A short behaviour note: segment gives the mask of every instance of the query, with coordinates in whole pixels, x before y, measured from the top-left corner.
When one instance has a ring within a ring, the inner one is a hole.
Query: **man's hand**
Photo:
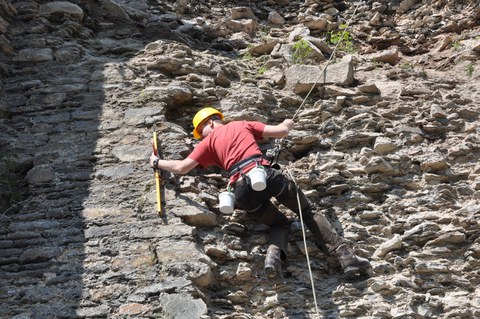
[[[294,123],[292,119],[285,119],[283,122],[276,125],[266,125],[264,129],[263,136],[263,137],[268,138],[282,138],[288,135],[288,134],[293,128]]]
[[[288,131],[291,131],[292,130],[294,125],[294,121],[291,119],[286,119],[281,123],[284,124],[288,129]]]
[[[150,157],[150,164],[153,168],[158,169],[158,165],[157,167],[154,165],[156,161],[161,160],[152,152],[151,156]]]
[[[161,183],[163,184],[167,184],[170,179],[172,179],[172,175],[169,171],[161,169],[157,166],[155,166],[155,162],[160,161],[160,160],[153,152],[152,155],[150,157],[150,164],[154,169],[154,170],[158,171],[159,175],[160,176],[162,180]]]

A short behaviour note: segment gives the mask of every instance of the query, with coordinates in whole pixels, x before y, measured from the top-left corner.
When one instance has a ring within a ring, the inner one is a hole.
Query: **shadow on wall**
[[[91,82],[91,74],[104,68],[101,63],[85,62],[77,45],[66,45],[67,40],[72,44],[72,39],[64,38],[59,26],[47,25],[48,21],[32,18],[39,6],[36,2],[13,2],[0,1],[1,7],[15,7],[16,15],[12,17],[4,17],[9,23],[7,31],[13,52],[10,56],[5,55],[2,65],[4,70],[2,79],[3,93],[0,109],[0,144],[3,161],[2,175],[12,179],[10,184],[3,179],[0,227],[0,318],[70,318],[79,316],[78,309],[82,298],[85,254],[84,220],[81,214],[85,198],[89,196],[89,182],[94,164],[94,151],[98,137],[99,119],[104,98],[101,78]],[[14,192],[4,187],[8,185],[16,185],[20,188]],[[22,198],[12,198],[18,194],[22,194]]]

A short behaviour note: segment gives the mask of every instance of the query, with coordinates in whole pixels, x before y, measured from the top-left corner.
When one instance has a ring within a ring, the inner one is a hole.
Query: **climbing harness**
[[[279,140],[280,139],[275,139],[275,146],[270,157],[270,163],[269,161],[270,167],[277,169],[280,169],[280,165],[278,163],[278,158],[282,148],[281,141],[282,143],[283,139]]]
[[[229,178],[230,177],[231,177],[237,173],[241,172],[243,168],[255,162],[259,163],[257,162],[264,156],[261,154],[255,154],[240,161],[234,164],[229,168],[227,173]]]

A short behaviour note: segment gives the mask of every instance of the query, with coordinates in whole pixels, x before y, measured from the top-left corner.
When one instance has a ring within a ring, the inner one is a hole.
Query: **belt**
[[[244,167],[252,163],[252,162],[256,162],[256,159],[262,158],[264,156],[261,154],[258,154],[251,156],[244,159],[232,165],[228,170],[228,177],[231,177],[242,170]]]

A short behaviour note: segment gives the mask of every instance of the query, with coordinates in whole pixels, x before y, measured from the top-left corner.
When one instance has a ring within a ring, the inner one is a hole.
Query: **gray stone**
[[[279,42],[279,40],[277,39],[267,39],[266,41],[260,44],[253,45],[247,50],[254,56],[259,56],[271,53],[275,47]]]
[[[322,17],[309,16],[309,17],[304,20],[303,23],[311,30],[320,31],[324,31],[326,30],[329,23],[328,20]]]
[[[424,157],[419,167],[423,170],[421,171],[429,172],[433,172],[442,170],[447,168],[448,166],[446,158],[442,155],[437,153],[432,153],[434,154],[428,154],[430,155]]]
[[[160,297],[160,301],[162,304],[164,309],[163,310],[165,314],[166,318],[185,319],[194,319],[201,318],[202,316],[207,314],[207,306],[202,299],[193,299],[190,295],[184,294],[162,294]]]
[[[26,176],[26,179],[29,184],[38,184],[50,182],[55,178],[55,172],[53,168],[49,165],[36,165],[38,166],[34,166],[31,170],[29,170]]]
[[[77,309],[76,313],[78,316],[88,318],[103,317],[109,314],[109,308],[107,305],[103,304],[102,305],[89,307],[82,307]]]
[[[276,11],[271,11],[268,16],[268,21],[271,23],[275,25],[279,25],[280,26],[284,24],[285,23],[285,19]]]
[[[302,25],[297,25],[290,33],[288,37],[288,42],[292,43],[297,41],[305,37],[310,35],[310,31],[306,26]]]
[[[383,155],[391,152],[397,149],[397,146],[392,141],[390,138],[382,137],[378,137],[375,141],[374,147],[374,151],[376,154]]]
[[[42,5],[40,9],[42,13],[48,16],[57,15],[67,15],[71,16],[75,18],[79,21],[82,21],[84,17],[84,13],[82,9],[77,5],[73,3],[66,1],[53,1]]]
[[[393,65],[394,65],[398,62],[399,56],[399,54],[397,50],[388,50],[374,55],[372,58],[375,62],[380,62],[387,63]]]
[[[150,145],[141,146],[133,145],[120,145],[112,149],[112,154],[116,157],[122,162],[146,161],[151,153],[152,150]]]
[[[180,207],[173,208],[169,212],[183,219],[186,224],[194,226],[212,227],[218,224],[215,214],[204,207],[197,205],[190,205],[187,204]]]
[[[350,56],[338,63],[329,65],[324,73],[321,67],[305,65],[295,65],[288,68],[285,72],[286,84],[284,89],[291,90],[297,94],[307,93],[313,86],[318,86],[326,84],[350,85],[353,81],[353,66]]]
[[[257,31],[257,24],[258,24],[256,19],[243,19],[241,20],[226,20],[225,22],[225,26],[230,30],[233,32],[244,32],[250,36],[254,37]]]
[[[244,19],[256,19],[256,18],[250,7],[236,7],[231,9],[231,18],[235,20]]]
[[[376,257],[383,257],[391,251],[401,249],[402,245],[402,238],[400,235],[396,234],[394,237],[387,241],[383,243],[378,247],[373,256]]]
[[[419,0],[403,0],[400,4],[397,10],[399,13],[403,13],[411,9],[418,1]]]
[[[21,263],[28,263],[45,261],[57,257],[61,254],[61,249],[58,247],[43,247],[39,248],[36,248],[28,249],[20,256],[19,261]]]
[[[168,277],[157,283],[140,288],[135,291],[135,295],[145,295],[147,296],[158,295],[163,292],[168,291],[181,291],[188,288],[192,285],[191,281],[185,278],[177,277]]]
[[[324,40],[311,36],[305,36],[303,39],[311,43],[315,46],[323,53],[328,56],[332,54],[333,52],[333,48],[330,47]]]
[[[97,179],[106,179],[117,180],[125,178],[131,175],[135,170],[134,166],[130,164],[118,164],[112,167],[108,167],[100,170],[95,174]],[[143,150],[147,149],[143,146]],[[138,156],[136,159],[139,160]],[[145,156],[142,158],[145,159]]]
[[[115,21],[131,21],[131,20],[124,7],[120,4],[113,0],[102,0],[100,4],[101,4],[102,9],[106,12],[107,15]]]
[[[27,48],[20,50],[17,55],[13,57],[13,61],[20,62],[38,63],[43,62],[53,61],[54,59],[53,50],[50,48],[44,48],[36,49]]]
[[[180,224],[178,225],[174,225],[152,226],[145,226],[138,229],[133,228],[130,232],[130,238],[132,239],[167,238],[171,236],[175,237],[192,236],[196,235],[196,228]]]

